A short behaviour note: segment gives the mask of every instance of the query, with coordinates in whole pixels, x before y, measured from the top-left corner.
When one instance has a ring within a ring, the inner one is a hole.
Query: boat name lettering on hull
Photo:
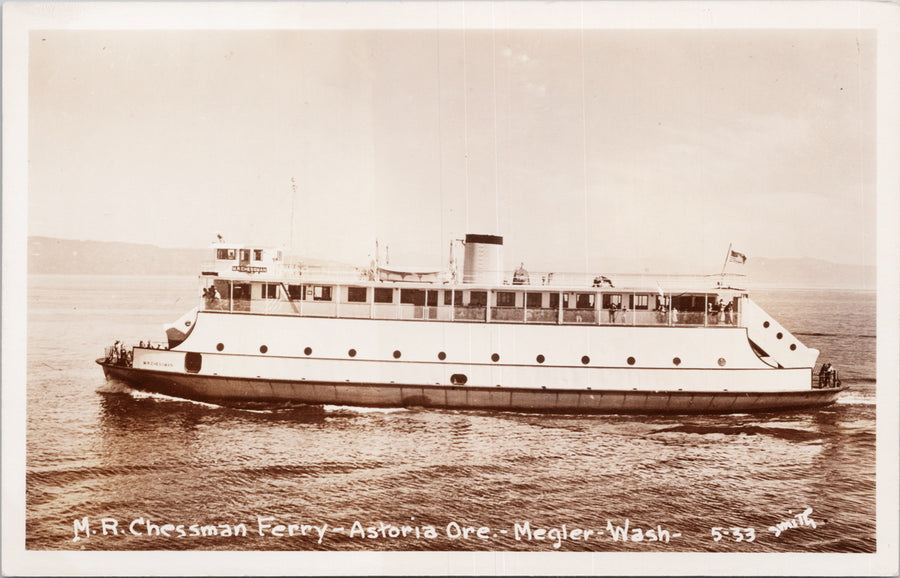
[[[234,265],[236,266],[232,266],[232,270],[236,272],[253,273],[265,273],[268,267],[256,266]]]

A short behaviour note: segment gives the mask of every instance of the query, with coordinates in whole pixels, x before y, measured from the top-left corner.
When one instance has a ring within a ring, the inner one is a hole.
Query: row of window
[[[562,298],[563,308],[570,308],[572,303],[576,309],[594,309],[596,293],[561,293],[548,292],[547,308],[558,309]],[[474,307],[486,307],[488,303],[488,291],[444,290],[443,295],[443,305],[460,305]],[[309,285],[286,285],[290,300],[333,301],[333,286]],[[399,303],[420,306],[437,307],[439,302],[439,291],[433,290],[400,288]],[[373,287],[373,302],[377,304],[394,304],[394,289],[389,287]],[[368,288],[348,286],[346,303],[368,303]],[[496,307],[516,307],[517,293],[509,291],[496,291]],[[543,307],[545,293],[535,292],[526,292],[524,298],[524,306],[530,309],[539,309]],[[602,308],[621,308],[623,301],[623,294],[602,294]],[[279,299],[279,284],[264,283],[261,290],[262,299]],[[647,310],[649,306],[649,295],[631,295],[631,309]],[[243,289],[235,294],[235,298],[249,298],[249,292]]]
[[[779,340],[781,340],[784,336],[782,332],[777,332],[775,337]],[[789,347],[791,351],[795,351],[797,349],[797,345],[793,342]],[[763,323],[763,327],[767,329],[771,326],[769,321],[764,321]]]
[[[235,260],[239,255],[241,261],[250,261],[252,256],[252,261],[261,261],[263,258],[263,249],[225,249],[219,248],[216,252],[216,258],[219,260]]]
[[[779,332],[775,334],[775,339],[781,339],[785,336],[784,335],[783,333],[779,331]],[[791,343],[791,351],[797,351],[797,344],[795,343]],[[768,329],[769,327],[769,322],[767,321],[763,321],[763,329]]]
[[[635,357],[630,356],[625,360],[629,366],[635,365],[636,361]],[[537,364],[543,364],[546,359],[543,354],[539,354],[536,358]],[[497,353],[492,353],[491,360],[496,363],[500,361],[500,355]],[[581,364],[588,365],[590,362],[590,357],[586,355],[581,358]],[[437,358],[443,362],[446,358],[446,353],[441,351],[437,354]],[[403,356],[399,350],[395,350],[392,355],[394,359],[399,359]],[[348,350],[348,356],[352,358],[357,355],[357,351],[352,348]],[[727,364],[725,358],[718,358],[718,365],[723,367]],[[679,366],[682,360],[678,357],[674,357],[672,361],[675,366]],[[268,350],[267,345],[261,345],[259,349],[260,353],[265,354]],[[222,352],[225,347],[223,343],[218,343],[216,347],[217,351]],[[312,353],[312,348],[306,347],[303,353],[309,357]]]

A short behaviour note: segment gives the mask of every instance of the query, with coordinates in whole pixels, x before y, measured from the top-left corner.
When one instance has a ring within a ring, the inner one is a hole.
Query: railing
[[[301,262],[280,261],[274,262],[253,261],[243,264],[236,261],[203,261],[201,265],[201,273],[213,273],[230,278],[246,277],[248,280],[262,278],[287,282],[292,281],[297,281],[306,277],[313,277],[317,282],[350,283],[368,279],[368,274],[366,270],[361,268],[327,269],[305,265]]]
[[[537,271],[528,273],[529,284],[514,282],[515,272],[510,269],[498,273],[504,285],[520,287],[532,286],[603,287],[658,286],[663,292],[708,289],[715,287],[733,287],[745,284],[747,277],[737,274],[713,275],[657,274],[635,274],[607,272],[602,274],[591,274],[571,272],[551,272]],[[363,280],[375,280],[377,276],[374,269],[365,267],[326,268],[306,264],[301,260],[289,256],[280,261],[251,261],[243,264],[238,261],[223,261],[208,260],[201,263],[201,271],[231,276],[262,277],[287,281],[313,277],[316,282],[346,283]],[[452,271],[445,271],[442,278],[447,281],[453,277]],[[461,278],[461,271],[457,271],[456,279]]]
[[[112,346],[108,346],[104,348],[104,354],[106,363],[119,366],[131,367],[133,359],[132,352],[123,345],[116,344]]]
[[[558,324],[616,326],[688,326],[731,327],[741,325],[738,313],[708,313],[701,311],[667,311],[631,309],[526,308],[522,307],[467,305],[446,305],[432,306],[392,303],[353,303],[330,301],[269,299],[258,300],[215,298],[203,298],[200,308],[205,311],[224,311],[316,317],[333,317],[367,319],[387,319],[536,324]]]
[[[837,388],[841,387],[842,383],[836,371],[821,373],[817,376],[814,376],[812,380],[812,389],[820,389]]]

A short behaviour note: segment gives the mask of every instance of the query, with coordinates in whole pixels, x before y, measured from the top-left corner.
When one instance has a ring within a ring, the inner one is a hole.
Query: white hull
[[[833,401],[834,396],[811,388],[811,368],[773,368],[755,355],[748,341],[747,328],[726,326],[710,327],[573,326],[323,318],[200,312],[188,339],[171,350],[134,348],[132,368],[110,367],[107,373],[129,382],[134,387],[200,400],[249,401],[283,401],[374,406],[407,406],[524,409],[535,411],[646,412],[725,412],[819,405]]]

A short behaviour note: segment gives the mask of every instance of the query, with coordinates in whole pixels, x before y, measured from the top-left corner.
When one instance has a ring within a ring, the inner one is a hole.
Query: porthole
[[[438,353],[438,359],[442,361],[446,359],[446,353],[442,351]]]
[[[399,350],[395,350],[393,353],[393,357],[398,360],[401,356],[401,352]]]
[[[265,345],[261,345],[259,349],[260,353],[265,354],[268,350],[267,346]]]
[[[791,351],[795,351],[797,349],[797,345],[796,344],[792,344],[791,343],[790,348]]]
[[[635,358],[633,357],[628,357],[627,360],[628,365],[634,365],[635,363]]]
[[[768,328],[770,325],[769,321],[764,321],[763,326],[764,328]]]
[[[725,358],[720,357],[718,360],[718,365],[723,367],[726,365],[726,361]]]
[[[586,355],[581,358],[581,360],[582,364],[586,365],[590,363],[590,358]]]
[[[221,352],[222,351],[224,350],[224,344],[222,343],[218,343],[216,346],[217,351]]]
[[[536,361],[540,364],[544,363],[545,359],[544,355],[540,354],[536,357]]]
[[[679,366],[681,364],[681,360],[679,357],[675,357],[672,361],[675,366]]]
[[[308,356],[311,355],[312,351],[312,348],[310,347],[306,347],[304,350],[304,354]]]
[[[500,358],[499,354],[495,353],[493,353],[491,357],[491,360],[494,362],[498,362]]]
[[[350,349],[347,354],[351,357],[355,357],[357,353],[358,352],[354,349]]]
[[[780,340],[781,339],[783,338],[783,334],[780,332],[776,334],[776,338]]]

